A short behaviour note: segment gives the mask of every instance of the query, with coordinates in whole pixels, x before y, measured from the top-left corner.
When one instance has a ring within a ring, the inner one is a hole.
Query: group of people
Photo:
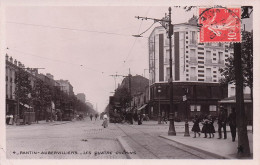
[[[221,139],[222,137],[222,130],[223,128],[224,138],[225,139],[227,138],[226,127],[227,123],[229,123],[232,139],[233,143],[235,141],[236,135],[236,113],[234,108],[233,107],[232,111],[228,117],[227,116],[227,110],[222,107],[221,106],[220,111],[217,120],[218,128],[218,132],[219,136],[218,139]],[[215,119],[215,117],[213,117],[210,115],[205,116],[203,119],[199,118],[196,114],[193,120],[194,126],[193,124],[192,130],[194,133],[194,138],[196,138],[197,133],[200,138],[200,133],[204,133],[204,138],[210,137],[208,138],[214,138],[214,133],[216,133],[214,125]],[[200,123],[202,123],[203,126],[201,130],[199,124]]]
[[[92,114],[90,114],[90,115],[91,122],[94,116],[96,121],[98,117],[98,114],[95,114],[95,116]]]

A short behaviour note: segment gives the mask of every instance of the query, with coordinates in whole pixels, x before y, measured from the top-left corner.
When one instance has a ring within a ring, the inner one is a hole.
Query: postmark
[[[198,21],[200,28],[199,37],[199,41],[200,43],[209,42],[241,42],[241,8],[223,8],[219,7],[221,8],[199,8],[199,23]]]

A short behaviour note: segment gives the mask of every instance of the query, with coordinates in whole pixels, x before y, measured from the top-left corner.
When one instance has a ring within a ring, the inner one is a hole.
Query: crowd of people
[[[236,137],[236,113],[234,107],[228,117],[227,114],[227,110],[222,107],[220,108],[220,112],[217,118],[218,130],[218,139],[222,139],[222,137],[225,139],[227,139],[227,135],[226,128],[227,123],[229,124],[232,138],[233,143],[234,142]],[[216,119],[216,117],[212,117],[211,115],[207,115],[202,118],[201,118],[196,115],[195,116],[193,120],[194,125],[193,123],[192,131],[194,132],[194,137],[192,138],[196,138],[198,134],[199,138],[202,132],[204,134],[204,138],[214,138],[214,133],[216,133],[215,126],[214,128],[214,123]],[[200,123],[203,125],[201,130],[200,128]],[[223,131],[223,135],[225,136],[222,136],[222,129]]]

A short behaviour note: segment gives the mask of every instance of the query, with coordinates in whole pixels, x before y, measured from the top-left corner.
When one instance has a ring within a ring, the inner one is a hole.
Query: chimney
[[[6,54],[6,61],[8,61],[8,54]]]
[[[15,58],[14,64],[17,66],[17,60]]]
[[[13,59],[11,55],[10,58],[10,62],[13,63]]]

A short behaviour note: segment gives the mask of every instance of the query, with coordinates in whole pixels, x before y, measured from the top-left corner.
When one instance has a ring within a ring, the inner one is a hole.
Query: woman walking
[[[106,113],[103,115],[103,120],[104,120],[102,125],[104,128],[108,127],[108,117]]]
[[[208,134],[209,132],[209,138],[211,138],[211,134],[213,139],[214,137],[215,130],[214,125],[214,121],[215,119],[210,115],[208,116],[209,124],[209,129],[208,127],[209,131]]]
[[[204,133],[204,138],[207,138],[207,133],[209,133],[209,119],[208,121],[207,116],[205,116],[202,122],[203,125],[202,130],[201,132]]]
[[[200,130],[199,123],[200,121],[197,115],[196,114],[194,119],[193,120],[194,125],[193,123],[192,131],[194,132],[194,137],[192,138],[196,138],[196,132],[199,136],[200,138]]]

